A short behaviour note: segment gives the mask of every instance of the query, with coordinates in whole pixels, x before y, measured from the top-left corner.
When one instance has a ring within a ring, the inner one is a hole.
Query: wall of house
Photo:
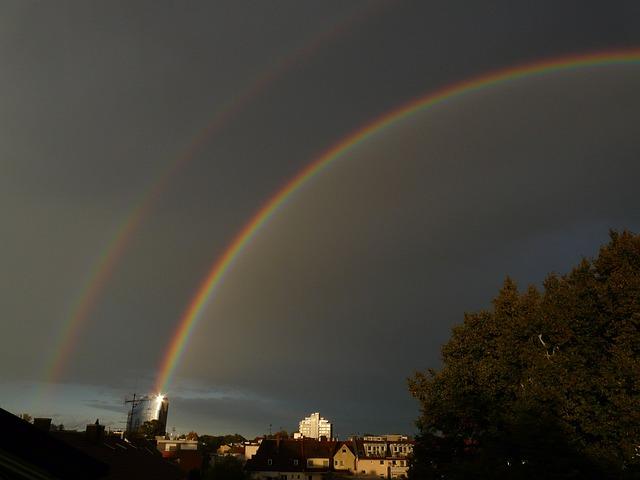
[[[365,474],[381,476],[385,478],[389,475],[393,478],[406,477],[408,473],[408,460],[374,459],[365,459],[361,458],[357,460],[357,473],[360,474],[365,473]]]
[[[307,467],[310,468],[328,468],[330,465],[330,459],[326,458],[307,458]]]
[[[259,447],[259,445],[245,445],[245,457],[246,459],[250,459],[256,454]]]
[[[356,467],[355,460],[355,456],[348,447],[341,447],[334,456],[334,466],[333,464],[335,470],[347,470],[355,472]]]

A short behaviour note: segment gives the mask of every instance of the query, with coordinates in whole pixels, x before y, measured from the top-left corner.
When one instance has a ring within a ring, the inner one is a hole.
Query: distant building
[[[155,395],[151,395],[134,398],[131,402],[131,408],[128,414],[127,425],[126,431],[129,436],[133,434],[138,433],[145,422],[157,421],[156,428],[152,435],[165,435],[168,415],[169,402],[166,396],[160,394]]]
[[[305,418],[299,423],[299,436],[317,439],[324,437],[328,440],[332,439],[332,424],[326,419],[321,417],[320,414],[316,412]],[[294,436],[294,438],[298,436]]]

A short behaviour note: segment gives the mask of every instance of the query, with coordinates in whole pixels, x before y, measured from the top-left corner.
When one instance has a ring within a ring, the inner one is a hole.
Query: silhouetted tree
[[[454,328],[451,340],[442,348],[443,368],[416,374],[409,382],[411,392],[421,403],[422,414],[418,422],[420,432],[410,473],[413,478],[619,478],[640,476],[640,460],[637,449],[640,444],[640,237],[627,232],[611,232],[609,242],[594,260],[584,260],[566,276],[549,275],[541,292],[532,287],[521,294],[509,278],[493,302],[493,309],[465,315],[464,323]]]

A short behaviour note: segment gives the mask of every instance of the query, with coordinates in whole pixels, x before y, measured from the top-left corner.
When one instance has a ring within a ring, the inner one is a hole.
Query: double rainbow
[[[375,4],[364,9],[358,7],[339,20],[328,29],[320,32],[296,49],[274,62],[269,69],[255,79],[243,90],[219,109],[205,128],[196,135],[182,155],[171,161],[140,196],[138,201],[119,225],[106,245],[86,280],[83,288],[70,310],[70,312],[58,333],[52,356],[45,365],[45,375],[50,385],[58,383],[76,345],[82,329],[96,305],[102,292],[135,234],[155,205],[169,187],[172,179],[180,173],[202,149],[208,141],[270,86],[299,63],[310,57],[322,47],[350,29],[353,24],[363,22],[369,17],[380,12],[387,4]]]
[[[155,387],[157,391],[166,391],[181,357],[200,318],[202,318],[204,309],[214,296],[218,288],[237,257],[260,230],[301,187],[361,144],[391,125],[416,113],[461,96],[526,77],[540,76],[560,71],[575,70],[581,68],[640,63],[640,48],[636,48],[558,57],[499,70],[450,85],[409,102],[385,114],[352,133],[324,152],[290,180],[268,200],[262,206],[236,236],[223,253],[213,264],[181,317],[160,365]]]

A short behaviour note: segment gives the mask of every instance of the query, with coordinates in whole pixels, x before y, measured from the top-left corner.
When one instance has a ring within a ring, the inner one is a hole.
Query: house
[[[124,440],[118,436],[105,434],[103,425],[88,425],[85,432],[69,431],[59,431],[51,432],[50,435],[108,466],[108,470],[103,480],[115,480],[137,478],[151,478],[159,480],[181,480],[187,478],[187,472],[175,464],[165,459],[157,449],[153,442],[142,439],[134,441]],[[76,478],[85,478],[83,475]]]
[[[181,468],[185,472],[190,472],[194,470],[199,470],[203,467],[204,461],[204,457],[198,447],[198,440],[176,439],[172,439],[162,436],[156,436],[156,448],[161,454],[163,458],[170,460]]]
[[[0,478],[45,480],[50,479],[115,480],[137,478],[152,478],[158,480],[180,480],[186,478],[186,474],[176,466],[164,460],[153,444],[148,442],[131,443],[118,436],[105,434],[104,427],[98,423],[87,425],[86,431],[48,431],[49,423],[41,419],[38,423],[42,428],[27,422],[0,408],[0,427],[2,431],[0,438]]]
[[[45,429],[35,426],[5,410],[0,409],[0,427],[2,431],[0,438],[0,478],[53,480],[62,478],[79,479],[104,479],[109,472],[109,465],[54,437]]]
[[[333,468],[337,471],[347,471],[355,475],[365,475],[386,478],[406,478],[408,474],[410,456],[412,455],[414,442],[407,439],[395,439],[391,441],[381,438],[364,437],[365,439],[356,438],[339,444],[333,459]]]
[[[357,457],[353,450],[348,443],[342,442],[344,443],[339,444],[335,454],[333,458],[333,466],[334,470],[339,471],[357,472]]]
[[[333,458],[338,442],[305,438],[300,440],[287,439],[263,440],[253,458],[247,461],[246,469],[254,480],[274,479],[285,480],[321,480],[327,477],[332,471]]]

